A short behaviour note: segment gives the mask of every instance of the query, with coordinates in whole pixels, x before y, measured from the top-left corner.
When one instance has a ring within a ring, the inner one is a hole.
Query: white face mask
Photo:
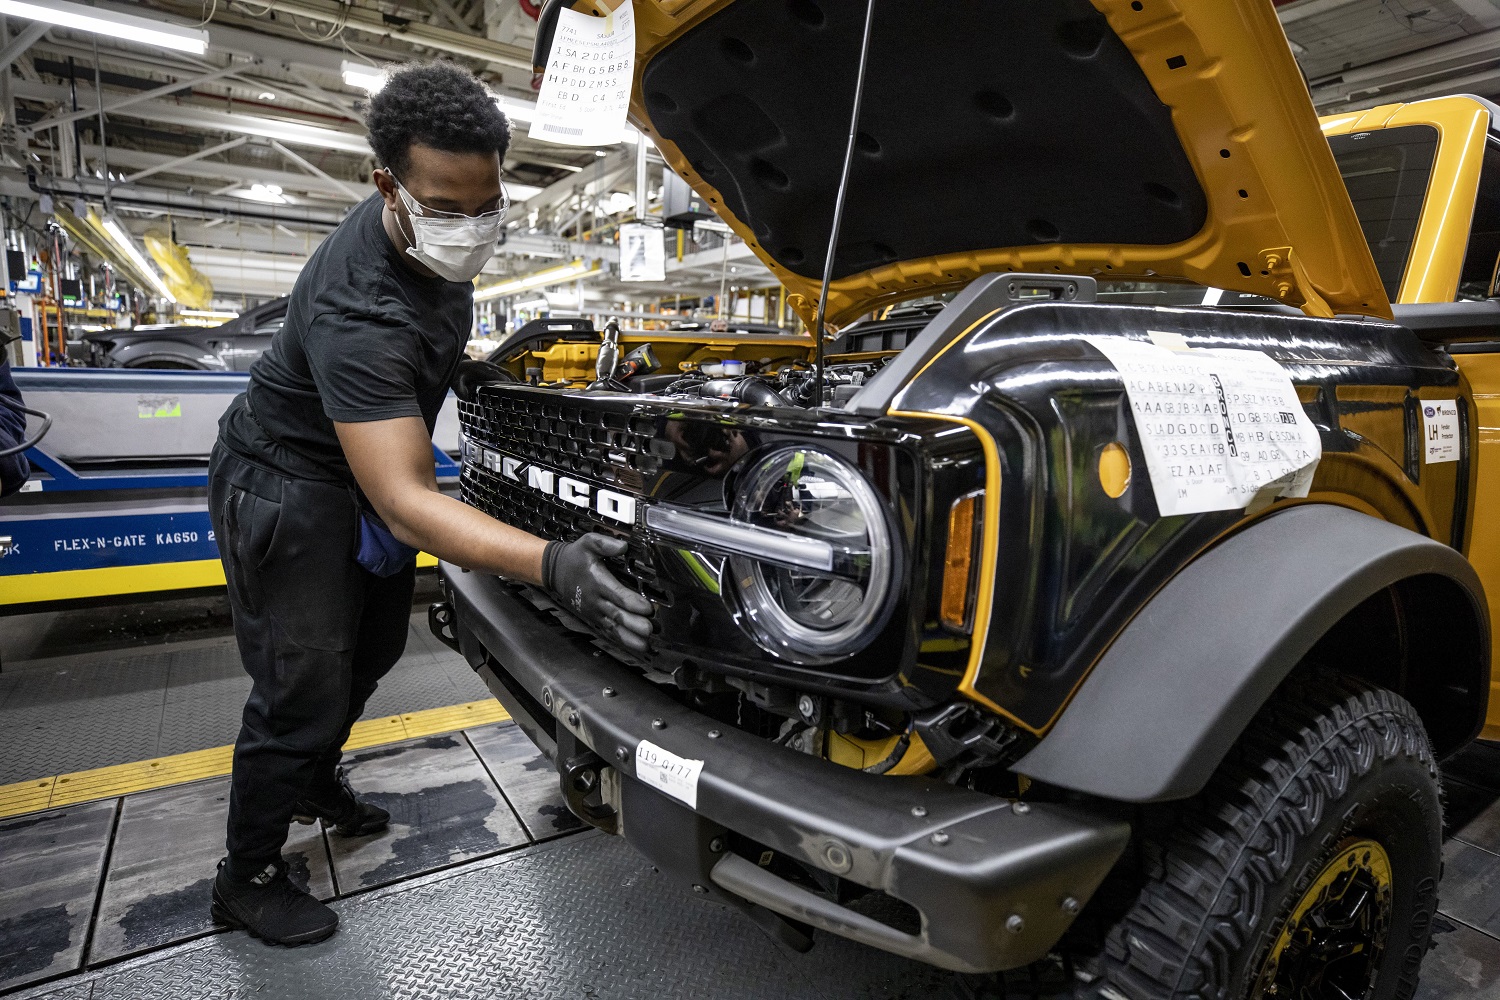
[[[475,217],[439,212],[427,208],[415,200],[397,179],[398,192],[408,212],[413,245],[405,252],[445,279],[454,282],[470,282],[493,256],[503,220],[509,205],[508,196],[502,193],[502,206],[496,211]]]

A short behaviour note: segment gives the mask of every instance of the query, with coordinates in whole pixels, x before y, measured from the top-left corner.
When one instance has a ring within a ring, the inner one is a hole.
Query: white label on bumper
[[[637,747],[635,759],[636,775],[639,780],[696,809],[698,780],[703,766],[703,761],[679,757],[644,739]]]
[[[1422,403],[1423,411],[1425,447],[1424,463],[1428,464],[1459,461],[1460,455],[1459,420],[1456,400],[1429,400]]]

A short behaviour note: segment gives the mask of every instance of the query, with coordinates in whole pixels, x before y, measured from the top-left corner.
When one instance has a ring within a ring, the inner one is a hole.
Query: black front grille
[[[671,455],[671,444],[655,440],[655,418],[525,393],[509,394],[503,389],[482,391],[476,403],[458,402],[463,434],[473,443],[562,474],[572,474],[638,494],[644,478],[659,471],[661,460]],[[519,482],[466,457],[460,481],[461,497],[466,503],[503,522],[550,540],[572,540],[596,530],[628,539],[631,548],[616,565],[656,599],[657,572],[648,545],[628,526],[528,485],[524,472]]]
[[[554,496],[502,477],[497,473],[476,463],[465,463],[461,479],[461,496],[465,502],[504,522],[549,539],[571,540],[591,531],[601,529],[623,536],[629,534],[629,527],[602,517],[590,509],[567,503]]]
[[[512,390],[496,387],[482,390],[476,403],[459,402],[459,413],[465,435],[480,444],[557,471],[574,473],[600,482],[619,483],[637,488],[643,479],[655,476],[674,450],[670,442],[657,439],[657,418],[633,413],[627,408],[611,407],[569,398],[550,390]],[[552,398],[538,398],[543,392]]]

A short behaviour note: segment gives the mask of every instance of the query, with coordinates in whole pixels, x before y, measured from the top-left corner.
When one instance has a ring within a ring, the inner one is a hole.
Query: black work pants
[[[335,772],[344,742],[378,683],[404,652],[414,585],[414,565],[386,579],[367,572],[354,561],[357,534],[356,507],[348,489],[341,485],[279,476],[248,464],[218,447],[210,466],[209,505],[227,583],[235,632],[243,663],[253,682],[234,752],[227,839],[231,873],[248,878],[279,857],[297,800],[309,795],[325,799],[335,786]]]

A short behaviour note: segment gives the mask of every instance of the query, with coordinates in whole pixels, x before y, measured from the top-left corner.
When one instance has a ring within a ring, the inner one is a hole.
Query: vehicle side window
[[[1485,299],[1490,295],[1496,276],[1497,262],[1500,258],[1500,142],[1492,135],[1489,139],[1486,148],[1468,246],[1460,278],[1458,293],[1459,299]]]
[[[285,320],[285,316],[279,316],[273,319],[267,320],[257,325],[253,331],[254,335],[261,336],[272,336],[279,331]]]
[[[1395,301],[1405,271],[1433,167],[1439,134],[1435,128],[1421,124],[1329,137],[1331,147],[1388,296]]]

